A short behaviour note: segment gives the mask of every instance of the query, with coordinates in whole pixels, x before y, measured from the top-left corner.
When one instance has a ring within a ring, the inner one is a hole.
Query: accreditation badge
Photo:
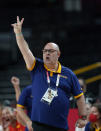
[[[41,99],[41,101],[50,105],[52,101],[54,98],[54,97],[59,96],[57,94],[57,90],[55,88],[55,90],[51,88],[48,88],[47,90]]]

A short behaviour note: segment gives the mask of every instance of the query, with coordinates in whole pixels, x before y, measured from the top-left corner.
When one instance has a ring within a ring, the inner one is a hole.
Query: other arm
[[[15,90],[16,97],[16,101],[20,100],[19,99],[20,93],[21,95],[20,84],[20,79],[14,76],[11,78],[11,82]]]
[[[83,95],[78,98],[77,99],[77,103],[79,114],[80,117],[81,115],[81,118],[77,120],[77,124],[79,128],[81,128],[85,126],[87,122],[87,118],[85,117],[87,117],[86,108],[84,95]]]
[[[33,131],[32,125],[32,121],[31,120],[27,115],[22,108],[18,107],[17,108],[17,116],[19,123],[20,121],[22,125],[23,123],[26,127],[27,125],[27,128],[30,130],[28,131]],[[22,120],[19,121],[19,116]]]

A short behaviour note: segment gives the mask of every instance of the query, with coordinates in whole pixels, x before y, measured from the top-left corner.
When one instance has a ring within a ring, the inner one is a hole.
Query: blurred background
[[[11,24],[16,22],[16,16],[19,16],[20,18],[24,17],[25,20],[23,26],[23,33],[28,43],[30,48],[36,57],[42,58],[42,51],[41,53],[42,48],[46,43],[51,41],[56,43],[60,46],[61,52],[61,56],[60,61],[63,65],[68,67],[72,69],[76,73],[78,78],[81,77],[85,79],[87,86],[87,93],[91,95],[92,98],[99,100],[101,100],[101,0],[1,0],[0,3],[0,102],[7,99],[12,101],[15,100],[15,93],[10,80],[12,76],[16,76],[20,78],[21,82],[21,89],[28,85],[31,81],[29,73],[26,69],[26,66],[23,59],[21,54],[17,46],[14,34],[12,29]]]

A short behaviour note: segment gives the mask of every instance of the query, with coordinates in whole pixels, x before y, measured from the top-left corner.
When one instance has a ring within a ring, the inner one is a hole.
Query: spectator
[[[2,114],[2,119],[3,131],[24,131],[25,129],[25,127],[18,123],[16,119],[16,110],[14,108],[8,107],[3,107]]]
[[[86,124],[85,131],[100,131],[101,129],[101,103],[96,103],[92,105],[89,116],[88,119],[89,117],[89,122]]]
[[[30,85],[28,86],[23,89],[22,93],[21,94],[20,85],[20,79],[17,77],[13,76],[11,79],[11,83],[12,83],[15,90],[17,105],[17,118],[18,122],[25,126],[26,126],[26,119],[29,119],[29,121],[31,117],[32,103],[32,94],[31,96],[32,92],[31,94],[32,86]],[[25,130],[27,131],[29,129],[26,128]],[[26,113],[26,109],[27,111],[27,116]]]

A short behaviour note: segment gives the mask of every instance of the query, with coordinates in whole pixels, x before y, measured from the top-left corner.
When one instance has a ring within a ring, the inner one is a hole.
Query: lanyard
[[[56,90],[59,85],[60,75],[58,73],[56,83]],[[46,74],[47,72],[47,82],[50,88],[50,80],[49,75],[47,70]]]

